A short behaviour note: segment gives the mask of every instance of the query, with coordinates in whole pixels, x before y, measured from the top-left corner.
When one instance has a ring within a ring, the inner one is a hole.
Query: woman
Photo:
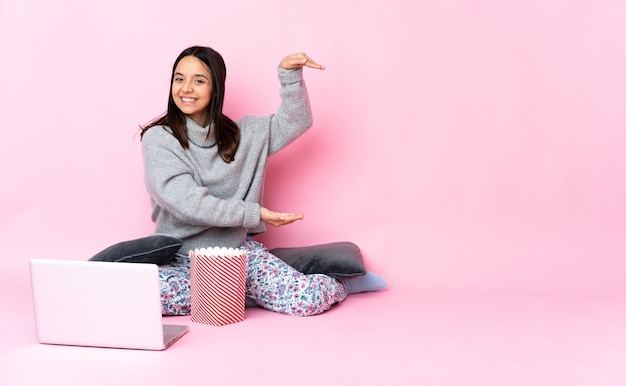
[[[183,239],[181,253],[198,248],[215,246],[241,248],[247,253],[246,296],[263,308],[286,314],[305,316],[322,313],[348,295],[347,285],[326,275],[303,275],[269,253],[266,248],[251,237],[264,231],[266,223],[275,226],[287,225],[304,217],[300,214],[275,212],[261,206],[267,158],[286,146],[306,131],[312,124],[312,115],[303,76],[303,67],[325,69],[303,53],[286,56],[279,64],[278,72],[282,102],[276,114],[264,116],[246,116],[236,123],[222,113],[225,89],[226,67],[220,54],[211,48],[194,46],[183,51],[176,60],[173,67],[167,112],[144,127],[141,134],[146,186],[151,198],[152,216],[157,232]],[[173,264],[160,267],[163,313],[167,315],[184,315],[190,312],[189,257],[180,253]]]

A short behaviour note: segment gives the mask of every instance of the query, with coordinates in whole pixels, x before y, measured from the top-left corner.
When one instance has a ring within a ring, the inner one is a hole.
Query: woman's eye
[[[201,80],[199,79],[195,81],[197,85],[198,84],[203,84],[205,83],[204,80]]]
[[[174,78],[174,81],[177,82],[182,82],[183,80],[182,78],[178,77]]]

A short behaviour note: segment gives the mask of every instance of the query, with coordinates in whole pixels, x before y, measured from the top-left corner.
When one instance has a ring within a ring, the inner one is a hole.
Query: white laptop
[[[32,259],[30,263],[31,281],[38,340],[40,343],[51,344],[151,350],[164,350],[176,341],[189,330],[187,325],[163,325],[162,320],[158,267],[152,264],[88,261]]]

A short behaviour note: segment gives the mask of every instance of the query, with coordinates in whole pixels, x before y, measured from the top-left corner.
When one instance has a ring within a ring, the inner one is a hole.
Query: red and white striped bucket
[[[216,248],[202,248],[189,251],[191,263],[190,277],[191,281],[191,321],[216,326],[220,326],[243,321],[245,314],[246,259],[245,251],[239,249],[214,247]]]

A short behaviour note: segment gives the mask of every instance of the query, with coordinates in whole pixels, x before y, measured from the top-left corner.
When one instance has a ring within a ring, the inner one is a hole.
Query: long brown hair
[[[208,117],[213,126],[219,154],[224,161],[228,163],[233,161],[240,142],[240,131],[236,123],[222,112],[224,100],[225,89],[226,67],[222,56],[216,51],[208,47],[194,46],[183,50],[173,65],[167,111],[164,115],[156,118],[147,124],[141,127],[141,139],[147,130],[155,126],[169,126],[181,145],[185,149],[189,149],[189,140],[187,135],[185,114],[176,106],[172,94],[172,85],[176,68],[181,59],[187,56],[194,56],[206,64],[209,69],[212,79],[213,89],[208,108]]]

